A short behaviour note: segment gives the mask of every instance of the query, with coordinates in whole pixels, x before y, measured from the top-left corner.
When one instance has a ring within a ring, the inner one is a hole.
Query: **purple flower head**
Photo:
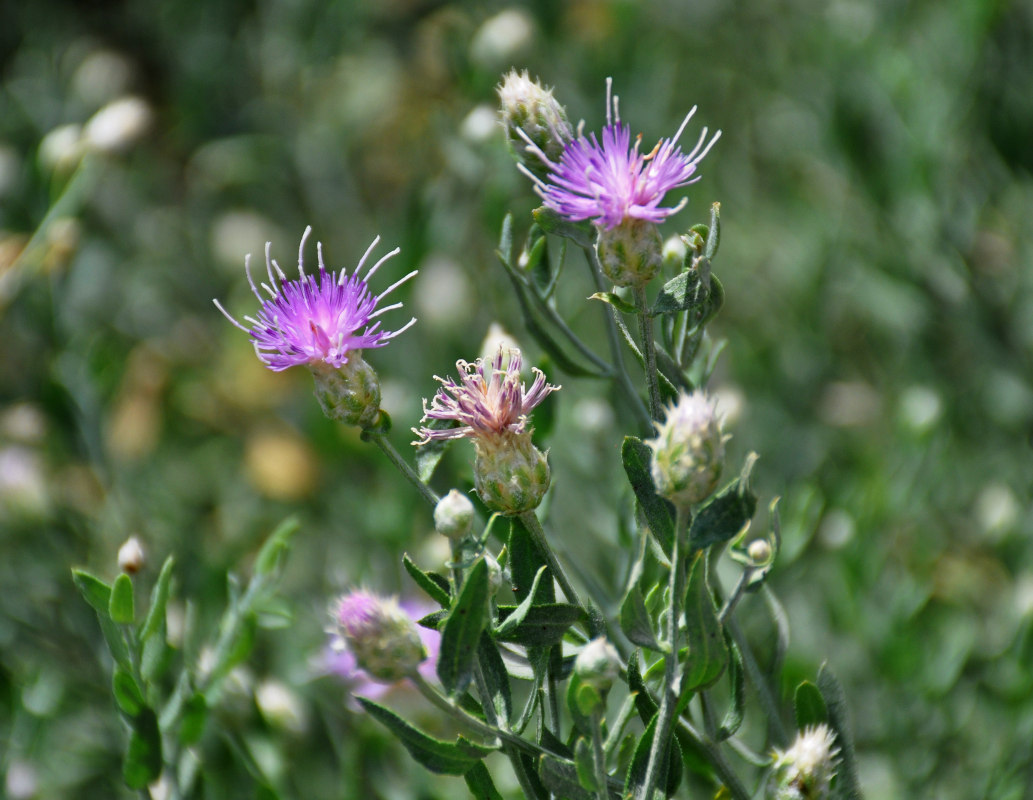
[[[281,371],[293,366],[323,362],[337,369],[348,362],[349,352],[382,346],[414,324],[415,317],[401,328],[392,332],[381,329],[379,315],[402,306],[398,303],[376,308],[382,299],[417,273],[411,272],[378,295],[372,295],[367,282],[383,263],[400,251],[396,248],[376,262],[362,279],[359,275],[367,259],[380,240],[379,235],[369,247],[352,274],[328,272],[323,262],[321,242],[317,246],[319,275],[306,275],[303,265],[303,250],[312,227],[307,227],[302,237],[298,260],[299,278],[289,282],[275,260],[270,258],[271,243],[266,244],[266,261],[269,283],[260,285],[270,297],[263,297],[250,274],[250,255],[245,260],[245,269],[251,289],[262,305],[256,315],[243,317],[250,327],[246,327],[228,314],[218,300],[214,301],[219,310],[236,326],[250,335],[259,359],[272,371]]]
[[[490,437],[506,433],[521,434],[527,429],[527,415],[552,392],[561,387],[548,384],[541,370],[533,368],[535,377],[529,390],[521,380],[521,351],[500,346],[490,364],[481,358],[472,364],[463,360],[457,362],[461,382],[434,376],[442,385],[434,397],[429,408],[424,400],[424,420],[456,420],[461,426],[442,430],[426,428],[412,429],[421,438],[414,444],[426,444],[433,440]],[[508,365],[502,367],[507,353],[509,357]]]
[[[682,208],[687,201],[683,198],[676,206],[660,206],[667,191],[695,182],[694,174],[697,166],[720,136],[720,130],[707,142],[707,127],[703,129],[695,146],[690,153],[683,153],[677,142],[697,107],[691,109],[672,139],[661,139],[648,154],[639,153],[641,134],[632,143],[630,127],[620,122],[617,97],[611,94],[612,80],[607,78],[607,123],[599,140],[594,133],[584,136],[582,123],[556,163],[528,140],[529,148],[550,167],[547,179],[543,180],[524,168],[524,172],[534,181],[536,190],[546,206],[570,221],[590,220],[607,229],[612,229],[627,219],[636,219],[659,223]]]

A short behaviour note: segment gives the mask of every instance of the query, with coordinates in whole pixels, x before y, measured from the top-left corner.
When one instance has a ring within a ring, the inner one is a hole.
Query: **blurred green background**
[[[305,371],[270,374],[210,302],[218,296],[234,314],[252,313],[242,260],[267,242],[288,273],[307,223],[333,266],[352,266],[376,234],[403,251],[374,281],[381,289],[413,267],[422,272],[401,294],[419,326],[369,358],[382,376],[396,444],[404,451],[437,375],[476,355],[490,322],[528,340],[492,249],[507,209],[523,234],[536,198],[506,152],[495,118],[495,84],[509,66],[529,67],[590,130],[603,124],[605,76],[612,75],[624,117],[648,144],[673,132],[691,104],[701,107],[694,123],[724,130],[667,236],[705,218],[710,201],[722,202],[723,246],[715,266],[729,297],[711,332],[729,341],[712,384],[734,416],[730,472],[751,448],[762,455],[754,476],[763,499],[781,494],[786,547],[771,579],[793,623],[788,675],[808,678],[826,657],[847,688],[868,797],[1021,798],[1033,787],[1033,449],[1033,4],[1015,2],[760,2],[312,2],[308,0],[77,3],[43,0],[0,7],[0,757],[8,798],[127,797],[118,769],[124,734],[108,692],[109,671],[95,618],[69,580],[73,564],[113,578],[119,544],[137,534],[148,552],[145,586],[168,553],[178,560],[175,618],[212,626],[225,600],[225,571],[245,574],[260,539],[290,511],[304,519],[283,592],[295,615],[291,628],[265,632],[204,744],[208,797],[254,797],[257,779],[239,764],[242,747],[286,797],[453,797],[466,792],[459,779],[432,781],[372,723],[347,710],[343,687],[318,673],[327,603],[349,584],[410,592],[397,557],[405,549],[430,569],[444,560],[428,511],[372,448],[321,418]],[[628,501],[616,488],[620,436],[600,385],[556,375],[554,529],[598,538],[594,581],[620,575],[612,511]],[[600,335],[583,269],[573,258],[565,291],[578,329]],[[470,481],[462,446],[446,459],[436,488]],[[129,95],[138,99],[97,118],[98,110]],[[587,482],[601,461],[613,481]]]

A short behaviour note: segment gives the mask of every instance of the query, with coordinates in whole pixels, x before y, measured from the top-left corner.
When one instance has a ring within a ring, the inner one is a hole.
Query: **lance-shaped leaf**
[[[443,628],[437,670],[437,674],[445,689],[451,694],[462,693],[472,678],[480,637],[488,622],[489,573],[487,564],[483,558],[478,560],[468,573],[460,593]]]
[[[120,666],[116,665],[113,674],[112,682],[113,694],[119,709],[129,718],[135,717],[145,708],[146,702],[140,687],[130,672]]]
[[[572,626],[585,620],[585,614],[579,607],[562,603],[549,603],[531,607],[520,624],[503,634],[496,632],[496,638],[501,641],[509,641],[529,647],[546,647],[558,644]],[[499,617],[507,617],[516,610],[514,606],[499,606]]]
[[[653,628],[639,584],[636,582],[631,586],[622,603],[619,617],[621,629],[632,643],[659,652],[662,648],[656,639]]]
[[[836,743],[840,749],[840,762],[837,769],[836,796],[849,800],[860,800],[861,795],[857,773],[857,767],[852,735],[849,723],[845,697],[841,684],[826,664],[822,664],[817,677],[817,685],[826,704],[828,713],[828,723],[836,735]]]
[[[794,696],[794,705],[797,727],[801,731],[808,727],[828,722],[828,709],[820,690],[816,685],[809,681],[803,681],[797,686]]]
[[[542,577],[547,571],[547,567],[543,565],[538,570],[529,591],[520,604],[508,614],[495,631],[495,635],[503,639],[524,622],[535,601]]]
[[[478,656],[488,694],[498,716],[505,720],[510,720],[512,712],[512,702],[510,682],[507,670],[496,645],[488,632],[484,631],[481,636],[478,652]]]
[[[254,573],[258,576],[270,575],[282,568],[292,539],[300,528],[300,523],[296,517],[289,517],[280,523],[267,539],[260,550],[255,562]]]
[[[451,601],[448,581],[442,576],[435,573],[425,572],[418,567],[407,554],[403,554],[403,566],[419,587],[443,607],[448,607]]]
[[[487,768],[482,761],[478,761],[463,776],[470,791],[476,800],[504,800],[496,787]]]
[[[672,504],[658,495],[651,474],[652,450],[638,438],[631,436],[625,436],[622,446],[622,461],[627,476],[650,529],[666,554],[670,556],[674,535],[674,509]]]
[[[547,756],[540,757],[539,772],[542,782],[555,796],[569,800],[595,800],[597,795],[584,789],[579,779],[579,773],[575,766],[568,764]]]
[[[451,775],[464,775],[482,759],[496,748],[487,747],[473,744],[459,735],[455,743],[438,740],[420,730],[387,708],[367,698],[357,697],[358,701],[371,716],[388,728],[395,737],[400,741],[416,761],[432,772]]]
[[[714,544],[727,541],[735,536],[751,520],[756,509],[757,499],[749,485],[749,476],[757,457],[753,452],[747,458],[741,475],[708,503],[697,515],[693,521],[689,536],[691,549],[701,550]]]
[[[726,630],[725,639],[730,654],[729,665],[729,677],[731,697],[731,703],[719,727],[716,737],[716,741],[723,741],[736,734],[744,721],[746,688],[744,667],[741,653]]]
[[[637,744],[626,776],[624,797],[638,797],[645,780],[651,747],[656,730],[658,715],[653,717]],[[660,785],[653,791],[660,796],[669,796],[675,792],[682,780],[683,770],[681,750],[677,737],[672,736],[662,767]]]
[[[153,709],[145,708],[131,720],[131,732],[123,767],[123,779],[128,787],[135,790],[141,790],[157,779],[161,772],[163,764],[161,737],[157,717]]]
[[[536,579],[540,569],[546,562],[523,523],[518,518],[512,518],[508,549],[513,592],[521,602],[530,594],[536,593],[541,601],[550,602],[555,601],[555,591],[551,577],[544,581],[539,588]]]
[[[612,306],[622,313],[627,314],[636,314],[640,313],[638,308],[631,303],[625,300],[617,294],[612,292],[603,291],[594,293],[587,299],[599,300]]]
[[[446,451],[454,440],[446,439],[434,439],[416,448],[415,456],[416,470],[420,480],[426,483],[430,481],[437,466]],[[423,426],[430,430],[445,430],[459,426],[459,422],[453,419],[443,420],[432,418],[427,420]]]
[[[709,686],[721,676],[728,661],[728,652],[722,627],[718,619],[706,577],[706,560],[703,553],[698,553],[693,564],[686,592],[684,608],[688,654],[684,669],[682,691],[692,691]]]
[[[117,577],[112,586],[108,612],[112,621],[118,624],[131,624],[135,618],[135,609],[132,579],[128,574],[122,573]]]
[[[168,556],[163,565],[159,576],[152,589],[150,597],[150,605],[141,630],[141,640],[146,643],[149,638],[160,633],[164,637],[167,606],[171,590],[171,583],[174,560],[172,556]]]
[[[594,246],[594,233],[589,223],[568,222],[556,212],[544,206],[541,206],[533,210],[532,215],[535,222],[548,233],[570,239],[583,248],[590,248]]]

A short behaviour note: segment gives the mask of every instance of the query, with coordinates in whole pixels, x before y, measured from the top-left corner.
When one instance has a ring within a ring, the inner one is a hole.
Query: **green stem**
[[[609,312],[605,314],[607,337],[615,372],[614,377],[620,390],[632,408],[644,432],[652,433],[653,428],[649,413],[638,394],[628,374],[624,359],[617,327],[617,316],[619,312],[611,306],[607,306]],[[585,246],[583,249],[589,261],[593,278],[597,291],[603,292],[607,289],[603,279],[602,269],[595,248]]]
[[[718,621],[723,625],[732,612],[733,613],[738,603],[742,598],[747,587],[751,576],[755,572],[756,568],[752,566],[746,566],[737,583],[733,590],[732,594],[725,602],[718,615]]]
[[[691,514],[687,507],[678,505],[676,515],[676,530],[672,546],[667,619],[664,690],[659,710],[644,781],[639,796],[640,800],[652,800],[654,790],[660,778],[660,770],[667,752],[680,692],[681,677],[678,665],[678,646],[679,620],[682,610],[682,601],[685,589],[685,559],[682,554]]]
[[[682,719],[679,722],[679,729],[682,733],[693,741],[696,746],[706,752],[709,762],[724,785],[728,790],[729,797],[733,800],[751,800],[751,796],[732,769],[717,746],[710,740],[702,735],[686,720]]]
[[[375,443],[402,474],[420,493],[423,498],[434,508],[440,498],[419,476],[381,432],[367,429],[363,434],[365,438]]]
[[[634,292],[635,304],[639,311],[638,318],[643,350],[645,358],[645,372],[649,393],[651,417],[655,420],[659,420],[661,415],[661,404],[657,374],[656,357],[656,348],[653,331],[653,321],[648,312],[646,292],[644,287],[635,287]]]
[[[596,794],[598,800],[609,800],[607,785],[608,778],[606,768],[602,734],[603,726],[603,710],[600,706],[593,711],[591,719],[592,723],[593,764],[595,773],[595,779],[598,786]]]
[[[550,571],[559,584],[568,601],[582,610],[586,614],[588,631],[593,638],[601,632],[596,629],[593,617],[573,586],[547,540],[543,529],[534,510],[519,514],[520,520],[531,535],[532,540],[545,559]]]

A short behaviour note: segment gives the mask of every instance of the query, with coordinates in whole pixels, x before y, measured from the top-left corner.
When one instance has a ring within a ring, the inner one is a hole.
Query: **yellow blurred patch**
[[[245,468],[247,477],[258,490],[270,498],[284,500],[300,499],[313,491],[316,485],[318,474],[317,458],[314,452],[298,434],[290,431],[266,431],[253,434],[246,443]]]

